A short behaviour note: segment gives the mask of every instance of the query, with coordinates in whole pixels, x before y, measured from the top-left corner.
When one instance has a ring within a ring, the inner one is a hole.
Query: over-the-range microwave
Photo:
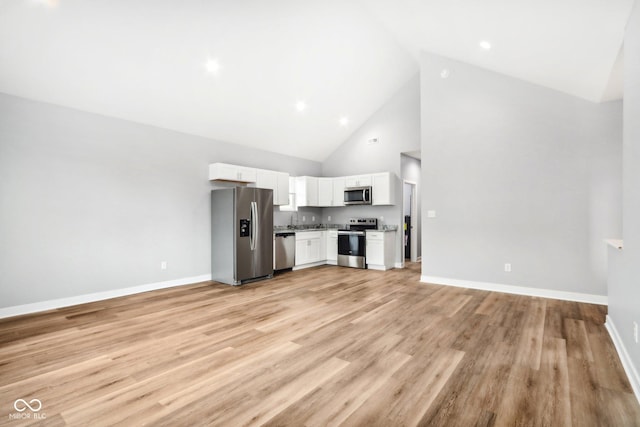
[[[365,186],[363,187],[349,187],[345,188],[344,193],[344,205],[368,205],[372,204],[371,192],[372,186]]]

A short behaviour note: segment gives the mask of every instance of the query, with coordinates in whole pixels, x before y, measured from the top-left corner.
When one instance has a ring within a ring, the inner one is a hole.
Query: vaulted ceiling
[[[107,0],[0,0],[0,92],[211,138],[322,161],[419,70],[419,51],[426,50],[597,102],[621,97],[620,55],[624,29],[634,0],[462,0],[440,1],[410,0],[337,0],[311,1],[289,0],[182,1],[152,0],[111,1]],[[489,51],[478,46],[483,39],[491,44]]]

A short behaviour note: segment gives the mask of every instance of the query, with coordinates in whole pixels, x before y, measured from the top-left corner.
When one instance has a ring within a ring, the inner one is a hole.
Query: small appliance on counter
[[[338,256],[337,265],[363,269],[367,268],[366,263],[366,235],[365,230],[378,228],[378,222],[376,218],[351,218],[345,229],[338,229]]]

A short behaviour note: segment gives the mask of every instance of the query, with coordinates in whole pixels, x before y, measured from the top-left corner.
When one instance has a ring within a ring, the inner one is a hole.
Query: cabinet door
[[[209,180],[216,180],[238,182],[256,182],[256,170],[251,168],[221,163],[209,164]]]
[[[318,177],[301,176],[303,177],[296,177],[296,202],[297,206],[318,206]]]
[[[276,172],[277,176],[276,191],[274,195],[274,205],[289,205],[289,174],[284,172]]]
[[[303,177],[295,177],[295,192],[296,206],[300,207],[303,206],[308,206],[307,188],[306,183],[306,177],[302,176]]]
[[[318,201],[318,177],[306,177],[307,197],[308,202],[307,206],[319,206]]]
[[[329,236],[328,238],[327,236],[327,260],[329,261],[333,261],[333,262],[337,261],[337,237],[338,236],[334,237]]]
[[[345,187],[357,187],[359,186],[358,181],[359,176],[348,176],[346,177],[345,178]]]
[[[333,189],[333,178],[318,178],[318,206],[323,207],[333,206],[333,196],[334,198]]]
[[[256,187],[261,188],[270,189],[274,191],[274,201],[275,199],[275,194],[277,186],[277,175],[275,171],[263,170],[256,170]]]
[[[395,184],[394,181],[394,174],[388,173],[381,173],[373,175],[372,193],[372,205],[391,205],[395,204],[394,195]]]
[[[307,248],[309,240],[307,239],[299,240],[296,235],[295,258],[295,266],[302,265],[308,263],[308,250]]]
[[[333,193],[332,202],[332,206],[344,206],[344,195],[345,181],[345,177],[338,177],[331,179],[333,180],[332,185]]]
[[[371,186],[372,182],[371,175],[359,175],[357,176],[351,176],[345,177],[345,187],[354,187]]]
[[[307,240],[308,244],[307,245],[307,256],[308,262],[317,262],[323,260],[321,253],[321,238],[313,238]]]
[[[357,177],[358,186],[371,186],[372,184],[372,179],[371,175],[361,175]]]
[[[321,232],[320,243],[320,261],[326,261],[327,259],[327,231],[323,231]]]
[[[384,265],[384,240],[367,240],[366,245],[366,263],[369,264],[380,265]]]

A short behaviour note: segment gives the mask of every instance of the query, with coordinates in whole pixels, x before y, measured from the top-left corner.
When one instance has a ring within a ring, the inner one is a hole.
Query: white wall
[[[606,249],[601,242],[604,238],[619,235],[621,226],[621,102],[596,104],[475,67],[424,52],[421,58],[423,230],[422,273],[427,276],[545,289],[601,296],[607,295],[606,278]],[[444,67],[450,70],[450,78],[442,79],[440,75]],[[425,218],[426,210],[435,210],[437,218]],[[504,272],[504,263],[512,263],[512,273]]]
[[[624,44],[625,77],[624,88],[624,133],[623,156],[623,205],[622,203],[624,249],[619,251],[610,247],[609,306],[609,318],[619,335],[624,351],[621,355],[624,362],[632,367],[626,370],[636,389],[636,395],[640,400],[640,344],[636,343],[633,336],[633,322],[640,324],[640,2],[636,2],[626,29]]]
[[[420,149],[420,75],[416,75],[395,94],[390,100],[359,128],[335,151],[322,163],[323,176],[341,176],[362,174],[376,172],[391,171],[397,176],[396,195],[396,205],[387,207],[379,206],[355,206],[336,208],[324,208],[323,213],[323,222],[346,223],[349,217],[384,217],[383,224],[396,225],[400,228],[397,234],[396,262],[402,262],[402,214],[401,153]],[[368,139],[378,138],[378,144],[368,145]],[[331,222],[327,219],[331,215]]]
[[[321,170],[319,163],[276,154],[70,109],[0,94],[0,308],[210,274],[210,192],[212,185],[208,180],[208,165],[216,161],[284,171],[297,175],[319,175]],[[160,271],[160,261],[168,261],[168,270]]]

